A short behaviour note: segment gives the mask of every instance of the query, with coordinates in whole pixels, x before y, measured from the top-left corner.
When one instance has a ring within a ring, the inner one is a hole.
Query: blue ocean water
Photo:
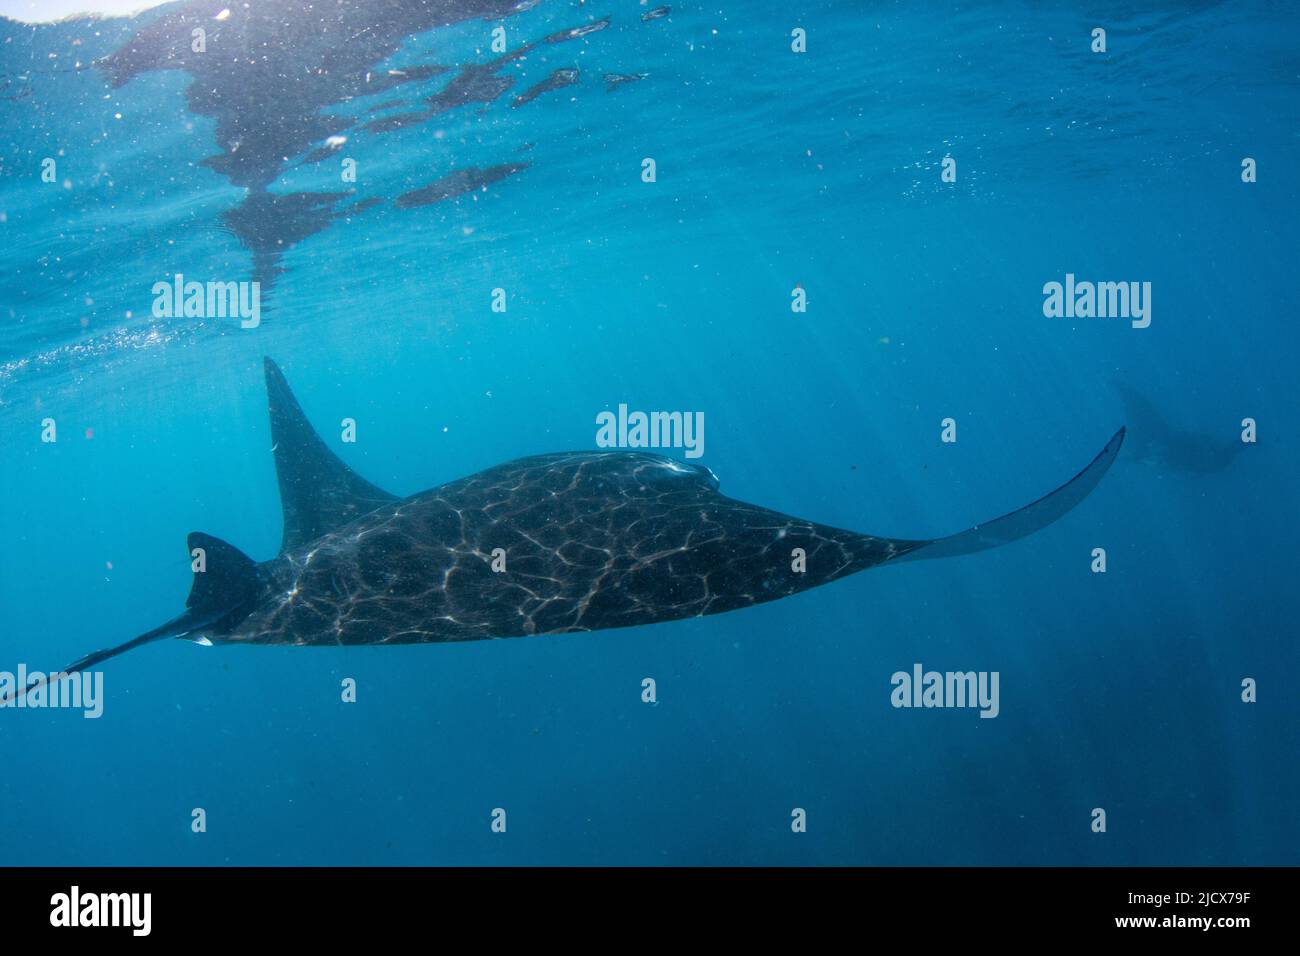
[[[184,2],[125,18],[0,25],[0,609],[0,670],[55,668],[146,631],[180,612],[189,588],[188,531],[216,534],[261,561],[276,555],[282,529],[260,360],[275,357],[327,444],[370,482],[405,496],[523,455],[595,447],[595,415],[618,406],[704,412],[706,463],[729,496],[839,527],[910,539],[948,534],[1017,508],[1065,482],[1126,424],[1126,449],[1093,495],[1049,529],[1003,548],[967,557],[886,567],[748,610],[647,627],[450,645],[356,648],[220,647],[165,640],[104,664],[104,715],[0,708],[0,863],[26,864],[1296,864],[1300,859],[1295,559],[1294,326],[1300,13],[1287,4],[1167,4],[1136,15],[1127,4],[687,4],[647,20],[652,3],[349,3],[319,22],[299,4]],[[891,706],[891,675],[913,667],[1000,673],[1000,714]],[[153,284],[174,277],[262,282],[262,322],[153,316]],[[1151,321],[1045,317],[1043,286],[1078,279],[1151,282]],[[515,101],[558,69],[578,69],[577,82]],[[193,25],[207,29],[207,53],[189,51]],[[434,183],[438,202],[400,200]],[[357,421],[357,442],[340,441],[342,419]],[[1238,448],[1247,417],[1259,440]]]

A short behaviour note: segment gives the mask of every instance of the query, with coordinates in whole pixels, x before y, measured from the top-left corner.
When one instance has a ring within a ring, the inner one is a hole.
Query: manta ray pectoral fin
[[[342,462],[324,443],[307,419],[278,366],[268,357],[264,363],[274,456],[281,495],[284,525],[282,551],[316,539],[360,516],[399,499],[363,479]]]
[[[903,542],[908,545],[917,545],[895,559],[899,561],[957,556],[973,553],[999,546],[1029,535],[1054,522],[1084,500],[1099,483],[1116,458],[1125,436],[1125,428],[1121,427],[1091,463],[1064,485],[1036,501],[1013,512],[950,536],[926,542]]]

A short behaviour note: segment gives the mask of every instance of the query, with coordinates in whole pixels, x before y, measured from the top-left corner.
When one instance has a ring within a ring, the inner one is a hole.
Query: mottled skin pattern
[[[1119,454],[1126,433],[1121,427],[1087,466],[1061,487],[1017,510],[943,538],[915,540],[880,538],[821,525],[725,497],[709,469],[649,453],[562,453],[519,459],[402,500],[352,472],[317,436],[277,365],[264,360],[272,446],[284,512],[283,543],[276,559],[259,564],[228,543],[202,532],[190,532],[186,542],[195,572],[184,613],[127,642],[90,653],[52,675],[55,680],[165,637],[224,643],[310,646],[433,643],[606,629],[663,622],[744,608],[807,590],[887,561],[955,557],[1002,546],[1043,529],[1079,504],[1093,491]],[[6,703],[52,680],[45,674],[7,698]]]
[[[217,642],[318,645],[442,642],[592,630],[653,623],[732,610],[792,595],[897,556],[924,542],[897,542],[819,525],[724,497],[708,469],[648,453],[561,453],[517,460],[377,509],[306,546],[297,547],[260,566],[269,587],[249,614],[227,633],[208,633]],[[806,572],[791,570],[794,548],[806,551]],[[504,549],[506,571],[492,571],[492,551]]]

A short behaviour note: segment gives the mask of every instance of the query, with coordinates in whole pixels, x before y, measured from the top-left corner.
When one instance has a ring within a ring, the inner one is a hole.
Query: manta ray
[[[623,628],[733,611],[790,596],[885,563],[971,554],[1022,538],[1061,518],[1094,489],[1117,457],[1125,432],[1121,427],[1089,465],[1061,487],[1021,509],[945,538],[895,539],[843,530],[726,497],[709,468],[650,453],[574,451],[521,458],[408,497],[390,495],[355,473],[332,452],[313,429],[275,362],[264,359],[272,444],[283,510],[283,537],[279,555],[260,563],[212,535],[193,532],[186,539],[195,574],[183,614],[123,644],[89,654],[18,694],[163,638],[184,638],[204,644],[328,646],[439,643]]]
[[[1136,462],[1154,464],[1166,470],[1199,477],[1216,473],[1226,469],[1247,448],[1246,444],[1227,435],[1217,435],[1211,430],[1201,431],[1171,422],[1161,410],[1145,395],[1132,386],[1117,380],[1114,384],[1125,407],[1126,417],[1133,426],[1133,438],[1130,442],[1129,457]]]

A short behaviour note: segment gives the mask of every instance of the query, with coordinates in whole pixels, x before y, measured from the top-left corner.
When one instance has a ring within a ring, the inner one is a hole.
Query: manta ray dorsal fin
[[[360,516],[398,499],[360,477],[343,463],[324,443],[309,423],[278,366],[269,357],[264,360],[273,449],[282,502],[284,530],[281,550],[285,551],[314,540]]]
[[[207,622],[233,610],[255,597],[262,583],[262,577],[255,562],[241,551],[223,540],[201,532],[193,532],[187,536],[187,548],[192,558],[202,552],[202,565],[194,568],[191,590],[186,605],[194,622]]]

